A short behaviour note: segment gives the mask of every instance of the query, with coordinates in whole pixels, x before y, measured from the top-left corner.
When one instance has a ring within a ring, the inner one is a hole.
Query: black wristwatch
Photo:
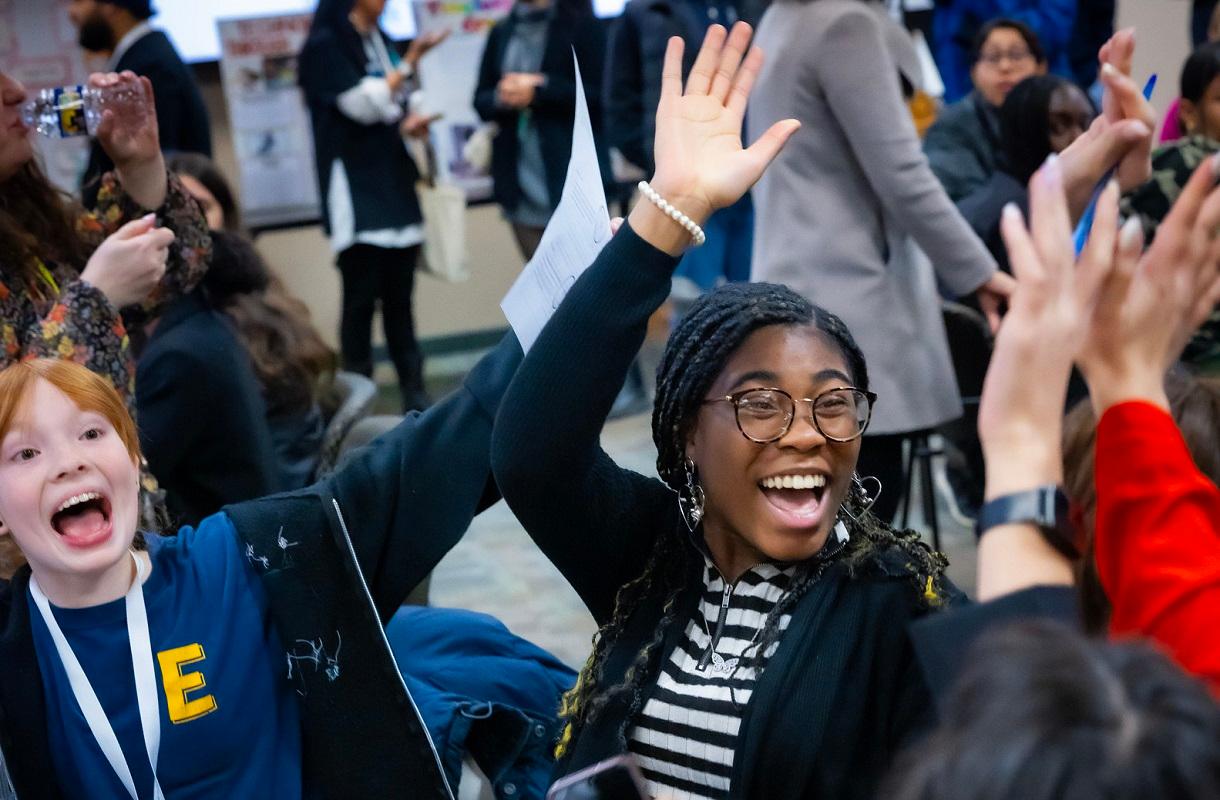
[[[1069,519],[1068,499],[1057,486],[1048,485],[995,498],[984,503],[979,513],[976,525],[976,535],[980,538],[990,529],[1000,525],[1025,523],[1037,526],[1048,543],[1068,558],[1075,559],[1080,556],[1080,548],[1077,542],[1077,534]]]

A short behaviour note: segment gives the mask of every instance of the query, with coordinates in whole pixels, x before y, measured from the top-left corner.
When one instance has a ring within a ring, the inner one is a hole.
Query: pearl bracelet
[[[648,182],[643,180],[638,183],[637,187],[641,194],[687,231],[696,247],[703,245],[706,241],[706,236],[702,228],[685,214],[671,204],[652,188]]]

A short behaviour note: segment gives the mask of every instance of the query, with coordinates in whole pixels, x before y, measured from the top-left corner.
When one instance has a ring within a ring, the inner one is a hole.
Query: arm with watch
[[[1002,224],[1017,285],[996,339],[979,409],[979,432],[986,465],[985,501],[980,513],[976,596],[979,602],[927,617],[911,626],[911,636],[928,686],[938,701],[945,697],[975,640],[990,629],[1021,620],[1051,618],[1071,626],[1078,626],[1073,578],[1072,537],[1067,534],[1065,504],[1058,486],[1062,482],[1061,435],[1064,402],[1073,361],[1072,349],[1063,345],[1078,337],[1082,314],[1074,301],[1076,281],[1106,265],[1102,252],[1114,249],[1118,188],[1110,185],[1100,200],[1093,235],[1077,269],[1073,269],[1072,235],[1061,165],[1052,158],[1030,181],[1030,223],[1028,232],[1016,206],[1005,207]]]

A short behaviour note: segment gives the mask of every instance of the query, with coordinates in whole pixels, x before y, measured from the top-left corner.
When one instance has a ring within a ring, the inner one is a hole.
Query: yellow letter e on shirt
[[[206,715],[216,710],[217,702],[211,694],[188,700],[187,693],[206,687],[206,680],[202,672],[196,671],[184,673],[182,668],[204,660],[206,656],[201,644],[196,643],[159,652],[158,657],[167,704],[168,716],[173,724],[188,722]]]

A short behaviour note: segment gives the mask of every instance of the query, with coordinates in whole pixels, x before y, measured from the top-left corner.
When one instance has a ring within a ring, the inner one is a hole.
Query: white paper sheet
[[[576,101],[571,156],[560,201],[546,228],[537,251],[502,301],[501,307],[524,349],[528,351],[577,278],[592,264],[610,237],[609,216],[579,64],[573,52],[575,67]]]

